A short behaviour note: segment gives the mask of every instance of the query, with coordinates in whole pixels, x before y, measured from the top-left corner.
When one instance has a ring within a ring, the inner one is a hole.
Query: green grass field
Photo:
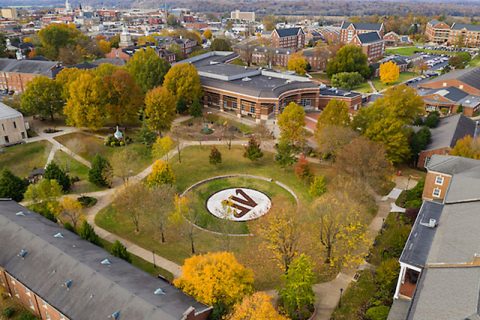
[[[54,162],[55,162],[72,177],[77,176],[81,181],[75,182],[70,191],[72,193],[84,193],[98,191],[102,189],[102,188],[96,186],[88,181],[88,176],[89,168],[64,152],[59,149],[55,154],[54,158]]]
[[[3,148],[3,152],[0,152],[0,168],[7,168],[19,177],[27,177],[34,168],[42,168],[45,166],[51,147],[52,147],[50,143],[46,141],[39,141],[31,143],[16,145],[11,147]]]
[[[440,54],[453,55],[456,53],[454,52],[439,50],[420,49],[415,46],[410,47],[390,48],[386,49],[386,54],[396,54],[406,56],[411,56],[415,54],[415,53],[422,52],[428,54]]]
[[[414,78],[418,76],[418,74],[414,72],[401,72],[399,78],[396,82],[392,84],[386,85],[381,82],[379,78],[376,78],[372,81],[375,87],[378,91],[380,91],[393,86],[397,85],[406,81],[410,79]]]
[[[476,67],[480,66],[480,55],[478,55],[473,59],[471,60],[469,64],[471,68],[472,67]]]
[[[92,161],[95,155],[99,154],[110,160],[111,160],[115,152],[119,151],[123,147],[108,147],[103,144],[103,140],[99,137],[83,133],[72,133],[55,138],[58,141],[77,154],[89,161]],[[150,165],[153,161],[149,148],[142,144],[136,141],[135,132],[130,136],[133,138],[134,142],[125,147],[132,150],[135,156],[131,161],[132,166],[132,170],[134,174],[138,173]]]
[[[361,93],[372,93],[372,91],[373,91],[371,87],[367,81],[365,81],[358,86],[352,89],[352,91],[355,91]]]
[[[194,183],[209,177],[232,173],[245,173],[269,177],[286,184],[297,194],[302,203],[310,203],[312,199],[308,194],[308,187],[295,176],[292,168],[284,169],[274,162],[272,153],[265,152],[264,158],[255,163],[243,157],[243,147],[233,147],[230,151],[226,146],[217,147],[222,154],[223,163],[218,166],[209,165],[208,157],[211,147],[190,147],[183,150],[181,154],[182,162],[178,164],[178,158],[171,159],[172,166],[176,176],[176,187],[179,192],[183,191]],[[154,226],[150,217],[144,216],[140,218],[140,232],[136,233],[129,217],[116,211],[113,206],[109,206],[97,214],[95,221],[97,225],[141,246],[179,264],[183,264],[184,259],[191,255],[189,241],[174,228],[167,228],[166,243],[161,243],[159,233]],[[253,269],[256,276],[256,288],[261,289],[272,289],[279,285],[281,271],[270,252],[263,250],[260,258],[258,254],[261,247],[260,239],[251,236],[231,237],[222,236],[198,230],[195,236],[197,253],[212,252],[226,250],[234,252],[241,263]],[[316,165],[311,168],[318,174],[326,175],[327,180],[332,177],[333,173],[328,166],[324,167]],[[319,250],[308,249],[307,252],[317,261],[321,261]],[[275,188],[270,189],[272,193],[282,195],[283,191]],[[307,219],[308,215],[302,215],[300,219]],[[256,221],[248,222],[248,227]],[[312,248],[311,243],[305,248]],[[216,189],[221,185],[215,185]]]

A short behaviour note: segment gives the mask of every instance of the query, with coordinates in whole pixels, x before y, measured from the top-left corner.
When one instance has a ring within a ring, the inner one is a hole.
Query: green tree
[[[418,157],[419,153],[423,150],[425,150],[431,139],[431,133],[428,127],[424,126],[419,131],[414,133],[410,141],[410,146],[412,153],[413,161],[416,166],[418,159]]]
[[[217,165],[221,163],[222,161],[222,156],[219,150],[214,146],[211,149],[211,151],[209,157],[209,163],[213,165]]]
[[[138,114],[143,104],[143,94],[133,78],[126,70],[120,69],[114,71],[111,75],[104,77],[104,83],[106,87],[107,99],[106,110],[109,117],[111,119],[117,124],[125,123],[134,121],[138,116]]]
[[[275,28],[276,20],[275,16],[271,15],[267,15],[263,17],[262,23],[263,25],[265,30],[268,31],[273,31]]]
[[[364,80],[363,76],[358,72],[338,72],[340,73],[333,74],[331,78],[331,85],[335,87],[344,88],[342,89],[350,90],[356,87],[361,84]]]
[[[324,194],[327,190],[326,184],[326,180],[324,176],[320,175],[321,176],[315,176],[310,185],[309,192],[309,194],[313,197],[318,197]]]
[[[168,155],[169,151],[173,148],[174,144],[174,142],[170,136],[165,136],[163,137],[158,137],[155,142],[152,146],[152,154],[154,158],[161,158],[165,156],[166,158],[167,163],[168,161]]]
[[[197,98],[195,98],[192,103],[189,109],[190,116],[197,117],[197,118],[202,116],[203,114],[203,110],[202,105],[199,99]]]
[[[315,298],[315,295],[312,288],[315,281],[315,275],[313,271],[313,264],[310,257],[302,253],[301,255],[294,259],[285,275],[283,275],[283,287],[279,290],[280,302],[285,311],[291,319],[307,319],[311,315]]]
[[[302,147],[304,144],[306,139],[305,122],[305,112],[303,108],[299,105],[291,101],[279,116],[277,122],[281,133],[280,140],[283,141],[287,141],[297,148]]]
[[[15,176],[9,169],[5,168],[0,172],[0,198],[10,198],[18,202],[22,201],[26,190],[28,185],[27,181]]]
[[[30,184],[27,189],[24,195],[25,199],[35,204],[40,203],[44,203],[46,204],[51,202],[55,202],[57,198],[63,194],[61,187],[56,180],[42,179],[41,181],[35,184]]]
[[[81,32],[80,30],[76,29],[75,24],[51,24],[41,29],[38,33],[38,38],[40,42],[40,54],[41,54],[52,60],[57,59],[59,54],[59,50],[68,46],[74,45],[82,38],[87,38]]]
[[[460,104],[457,109],[456,112],[456,113],[463,114],[463,111],[464,109],[462,104]]]
[[[112,172],[112,168],[110,164],[107,159],[98,154],[93,158],[91,170],[90,168],[88,175],[88,180],[92,183],[98,186],[103,187],[111,187]]]
[[[116,240],[113,244],[110,251],[113,256],[120,258],[130,263],[132,262],[131,256],[126,247],[118,240]]]
[[[191,104],[195,99],[201,100],[202,94],[202,86],[200,80],[200,78],[194,65],[185,63],[180,63],[173,66],[168,72],[165,76],[164,87],[168,89],[177,99],[183,99],[187,104]]]
[[[53,121],[55,114],[61,113],[63,107],[65,102],[62,96],[62,86],[56,81],[45,76],[36,77],[28,83],[26,89],[21,97],[21,108],[28,113],[42,116],[43,117],[49,117]]]
[[[348,105],[343,101],[335,99],[331,99],[328,103],[319,116],[317,122],[316,129],[319,130],[323,127],[331,125],[336,126],[340,126],[345,127],[349,126],[350,122],[350,118],[349,109]]]
[[[428,127],[429,128],[436,128],[440,120],[440,116],[438,112],[434,111],[435,112],[430,112],[424,121],[424,125]]]
[[[365,315],[367,320],[386,320],[388,316],[390,309],[388,306],[380,305],[382,306],[376,306],[372,307],[367,310]]]
[[[0,33],[0,57],[5,58],[3,57],[7,57],[6,44],[6,38],[4,33]]]
[[[162,87],[157,87],[147,93],[145,99],[145,120],[148,127],[152,130],[154,130],[160,133],[163,131],[168,131],[172,124],[176,114],[175,98],[166,88]]]
[[[56,163],[52,161],[47,166],[45,170],[44,177],[44,178],[49,179],[53,179],[57,181],[62,188],[63,192],[67,192],[69,190],[71,186],[71,182],[70,178]]]
[[[276,147],[277,151],[277,152],[275,156],[275,161],[279,163],[282,168],[285,168],[289,166],[292,166],[297,160],[295,153],[294,147],[287,141],[280,141]]]
[[[162,84],[166,75],[170,68],[168,62],[158,56],[154,49],[150,48],[137,51],[127,63],[126,66],[127,71],[133,76],[138,85],[144,93]]]
[[[342,72],[357,72],[361,74],[364,78],[368,78],[371,72],[368,65],[368,61],[367,56],[363,53],[362,48],[358,47],[354,45],[347,45],[339,49],[334,58],[330,59],[327,64],[327,75],[331,78],[335,74]]]
[[[231,45],[229,40],[224,38],[217,38],[212,41],[210,48],[213,51],[230,51],[232,50]]]
[[[101,243],[99,236],[96,234],[93,228],[88,222],[84,220],[80,227],[78,231],[78,235],[83,239],[88,241],[98,246],[102,246]]]
[[[70,82],[68,91],[69,97],[63,111],[67,118],[66,120],[67,124],[78,127],[88,127],[95,130],[103,127],[107,119],[106,102],[107,104],[107,95],[102,78],[97,76],[90,72],[82,72],[76,79]]]
[[[183,97],[179,97],[176,102],[176,111],[178,114],[182,114],[186,113],[186,112],[189,108],[188,109],[187,103]]]
[[[263,153],[260,147],[260,142],[253,136],[251,136],[246,147],[245,148],[244,157],[249,159],[252,161],[256,161],[263,157]]]

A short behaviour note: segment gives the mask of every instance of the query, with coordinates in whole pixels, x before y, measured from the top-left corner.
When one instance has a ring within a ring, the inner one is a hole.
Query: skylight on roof
[[[73,283],[73,280],[69,279],[63,284],[67,289],[68,291],[71,287]]]
[[[103,265],[111,265],[111,264],[110,260],[106,258],[107,259],[102,260],[101,263]]]
[[[59,232],[55,234],[54,237],[55,238],[64,238],[63,234]]]
[[[110,315],[109,318],[111,318],[117,320],[120,318],[120,311],[116,311]]]
[[[21,249],[21,250],[18,255],[18,256],[22,258],[22,259],[25,258],[28,253],[28,251],[24,249]]]
[[[20,211],[16,213],[16,216],[25,216],[25,214],[21,211]]]
[[[155,295],[166,295],[165,291],[163,289],[159,288],[157,288],[154,292]]]

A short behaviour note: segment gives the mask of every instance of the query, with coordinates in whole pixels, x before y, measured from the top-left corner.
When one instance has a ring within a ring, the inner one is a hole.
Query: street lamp
[[[341,307],[341,302],[342,294],[344,289],[342,288],[340,288],[340,294],[339,303],[339,307]]]

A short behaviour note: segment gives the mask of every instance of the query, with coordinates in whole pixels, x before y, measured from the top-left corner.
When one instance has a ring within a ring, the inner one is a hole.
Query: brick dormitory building
[[[480,25],[453,23],[451,26],[442,21],[432,20],[427,23],[426,27],[425,34],[429,42],[438,44],[459,45],[470,47],[480,47]]]
[[[380,24],[376,23],[355,23],[343,21],[340,30],[340,42],[347,44],[352,44],[361,47],[363,52],[367,55],[369,62],[373,62],[382,58],[385,52],[384,29],[383,23]]]
[[[260,68],[250,68],[227,63],[239,56],[235,53],[229,52],[210,52],[178,62],[181,63],[192,63],[197,68],[204,91],[204,106],[218,109],[222,111],[235,113],[239,117],[246,116],[254,118],[258,123],[262,120],[274,119],[291,102],[295,102],[304,107],[306,111],[322,110],[330,100],[336,99],[345,101],[353,112],[359,108],[362,102],[362,96],[354,92],[349,92],[327,87],[312,81],[308,78],[291,73],[282,73]]]
[[[42,320],[95,320],[100,319],[125,320],[206,320],[211,308],[196,301],[162,279],[156,278],[134,267],[127,262],[111,255],[99,247],[85,240],[36,213],[32,212],[11,200],[0,198],[0,287]]]

